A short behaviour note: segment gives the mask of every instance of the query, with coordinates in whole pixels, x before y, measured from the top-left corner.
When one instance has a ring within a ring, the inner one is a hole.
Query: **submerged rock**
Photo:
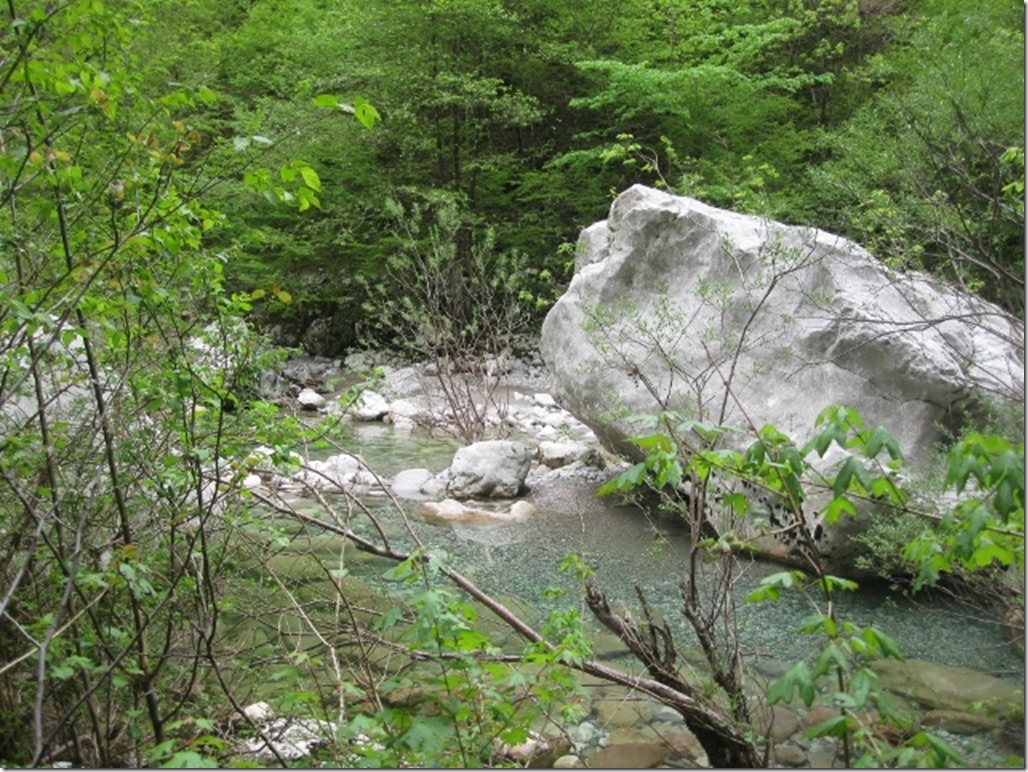
[[[600,750],[590,758],[588,763],[590,768],[610,769],[656,768],[661,762],[667,750],[665,746],[659,743],[640,742],[612,745]]]
[[[513,503],[509,509],[503,510],[495,510],[470,507],[455,499],[445,499],[439,502],[424,502],[421,507],[421,513],[428,519],[438,522],[454,524],[475,524],[486,525],[499,524],[524,520],[536,513],[536,507],[528,501],[518,501]]]
[[[900,695],[928,710],[941,711],[976,712],[985,711],[993,715],[1004,716],[1023,705],[1023,689],[1003,680],[975,670],[946,666],[918,659],[897,660],[890,659],[873,662],[871,667],[878,676],[881,688]]]

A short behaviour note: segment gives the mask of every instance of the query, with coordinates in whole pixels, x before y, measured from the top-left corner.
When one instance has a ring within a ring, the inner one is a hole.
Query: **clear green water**
[[[453,565],[487,591],[524,600],[543,615],[560,603],[574,602],[579,597],[573,580],[558,573],[559,564],[567,552],[578,552],[596,572],[598,582],[611,600],[636,605],[635,585],[641,586],[650,604],[661,609],[688,646],[691,636],[679,610],[679,586],[688,551],[687,532],[669,518],[652,525],[634,508],[612,506],[592,495],[593,486],[583,484],[574,495],[555,496],[548,490],[531,491],[527,497],[540,511],[526,521],[486,527],[440,525],[417,519],[418,502],[403,502],[422,540],[432,551],[445,551]],[[998,625],[946,598],[919,597],[912,600],[885,586],[868,585],[839,598],[839,616],[861,625],[873,624],[894,638],[909,656],[953,666],[969,667],[1020,683],[1024,682],[1024,660]],[[771,662],[789,662],[810,654],[818,643],[796,632],[799,621],[814,611],[810,603],[798,594],[785,594],[778,603],[744,604],[741,599],[766,575],[783,569],[774,563],[747,563],[736,589],[740,634],[744,648]],[[444,438],[430,438],[393,431],[391,427],[373,424],[355,427],[348,450],[359,453],[381,474],[390,476],[405,468],[424,467],[436,472],[447,467],[457,444]],[[375,509],[399,544],[413,545],[402,531],[399,514],[384,503]],[[548,599],[547,588],[564,587],[570,591],[565,601]]]

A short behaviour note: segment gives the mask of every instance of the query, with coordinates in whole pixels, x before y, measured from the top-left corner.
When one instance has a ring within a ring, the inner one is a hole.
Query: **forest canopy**
[[[303,218],[223,184],[214,195],[233,212],[231,228],[218,236],[234,253],[228,276],[238,287],[283,286],[295,301],[269,315],[295,341],[321,316],[332,319],[336,350],[354,343],[362,333],[360,302],[365,282],[385,281],[381,269],[403,227],[385,212],[387,198],[421,206],[448,200],[459,208],[467,233],[491,230],[497,250],[517,251],[527,258],[525,289],[544,307],[569,277],[568,247],[582,227],[604,217],[613,195],[638,181],[696,197],[707,203],[835,232],[854,239],[896,268],[928,270],[1023,315],[1023,182],[1024,70],[1023,8],[1002,0],[966,4],[955,0],[650,0],[579,2],[468,0],[444,2],[280,0],[245,4],[153,3],[132,49],[150,90],[172,81],[203,85],[219,96],[194,116],[207,138],[266,136],[269,156],[304,159],[323,180],[316,211]],[[319,94],[368,99],[382,117],[374,131],[311,104]]]

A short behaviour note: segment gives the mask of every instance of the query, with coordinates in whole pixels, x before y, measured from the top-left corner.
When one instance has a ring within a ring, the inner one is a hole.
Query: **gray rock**
[[[572,441],[557,442],[553,441],[542,441],[536,449],[536,456],[539,462],[552,469],[563,467],[578,461],[595,464],[599,461],[599,457],[595,450],[584,443]]]
[[[779,764],[790,767],[798,767],[803,765],[807,760],[806,754],[800,748],[793,745],[780,745],[775,747],[774,753],[775,761]]]
[[[760,712],[755,719],[755,727],[761,734],[770,734],[776,742],[781,742],[792,736],[799,729],[799,718],[796,712],[782,705],[775,705],[765,711]]]
[[[344,453],[332,456],[324,460],[310,460],[303,469],[293,475],[294,480],[319,490],[335,492],[357,488],[370,488],[379,486],[380,480],[359,456]]]
[[[375,391],[365,390],[359,396],[353,406],[353,416],[355,420],[367,422],[382,420],[390,411],[390,404],[384,397]]]
[[[418,366],[411,365],[402,367],[383,367],[383,374],[384,384],[382,390],[385,395],[390,398],[410,397],[425,392],[425,383],[428,377]]]
[[[353,336],[352,330],[348,330],[345,324],[334,318],[320,318],[314,320],[300,338],[300,344],[309,354],[329,357],[336,356],[350,343]]]
[[[945,287],[925,275],[893,273],[858,245],[823,231],[788,226],[711,207],[694,200],[635,185],[615,200],[608,220],[590,226],[580,235],[575,277],[544,320],[540,349],[549,369],[555,401],[591,428],[606,447],[636,458],[643,454],[627,440],[645,430],[630,417],[672,409],[686,418],[731,425],[737,446],[749,445],[753,437],[750,427],[771,424],[801,443],[812,434],[817,416],[828,405],[855,407],[870,428],[881,424],[896,437],[909,462],[925,461],[945,428],[955,429],[980,396],[995,401],[1024,402],[1024,327],[996,306]],[[825,502],[810,498],[811,514]],[[826,467],[839,460],[829,456]]]
[[[422,489],[433,477],[432,473],[427,469],[421,468],[402,470],[394,476],[391,487],[394,494],[401,498],[414,499],[419,499],[424,497]]]
[[[389,412],[385,417],[385,422],[404,427],[413,427],[430,415],[427,408],[414,399],[402,398],[393,400],[390,404]]]
[[[315,411],[324,407],[326,403],[326,399],[311,388],[303,388],[297,397],[297,401],[303,410],[311,411]]]
[[[1000,723],[994,718],[987,715],[950,710],[930,710],[921,718],[921,725],[939,728],[954,734],[967,735],[973,735],[987,732],[997,727]]]
[[[878,676],[881,688],[900,695],[929,710],[987,712],[993,715],[1004,716],[1023,705],[1023,696],[1020,689],[1007,681],[967,668],[950,667],[918,659],[907,659],[903,661],[889,659],[872,662],[871,667]]]
[[[612,769],[653,768],[658,766],[666,753],[665,747],[659,743],[636,742],[612,745],[599,751],[589,759],[589,768]]]
[[[581,758],[573,754],[567,754],[556,759],[553,764],[553,769],[573,769],[584,768],[585,764]]]
[[[281,377],[299,387],[317,388],[323,386],[326,380],[333,375],[338,373],[340,363],[336,360],[329,359],[322,357],[301,357],[287,360],[281,367]]]
[[[519,495],[531,466],[531,455],[528,448],[522,443],[506,440],[492,440],[477,443],[461,448],[456,452],[451,463],[448,490],[449,495],[456,499],[479,498],[510,498]]]
[[[559,407],[554,399],[550,394],[544,393],[534,393],[533,398],[534,404],[540,407],[548,409],[559,409]]]

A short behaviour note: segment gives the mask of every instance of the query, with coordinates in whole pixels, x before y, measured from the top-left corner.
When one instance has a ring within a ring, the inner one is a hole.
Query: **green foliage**
[[[978,571],[995,566],[1024,570],[1024,443],[1015,445],[998,436],[972,433],[957,443],[948,454],[945,485],[958,495],[958,501],[942,519],[937,528],[923,531],[905,549],[904,556],[919,568],[914,587],[936,584],[942,574],[962,570]]]
[[[881,84],[879,92],[844,125],[824,139],[830,161],[810,171],[814,188],[822,198],[821,223],[856,238],[893,266],[927,269],[996,301],[1017,316],[1024,313],[1023,211],[1017,189],[1023,176],[1022,157],[1024,127],[1023,66],[1023,10],[1000,1],[976,3],[973,8],[948,0],[929,0],[919,4],[920,15],[895,28],[896,43],[874,60],[867,75]],[[959,58],[941,54],[943,50],[961,50]]]
[[[804,507],[815,493],[830,500],[821,511],[827,529],[867,505],[883,506],[908,518],[917,514],[905,511],[911,498],[900,482],[904,456],[896,441],[883,427],[867,428],[856,410],[831,405],[817,416],[814,435],[801,447],[771,425],[755,430],[756,440],[743,452],[717,447],[726,432],[664,414],[648,422],[665,427],[665,431],[636,437],[633,442],[647,457],[609,482],[598,493],[631,492],[644,486],[664,491],[690,479],[692,496],[710,497],[740,519],[757,510],[750,498],[761,492],[774,494],[792,518],[785,523],[798,532],[813,576],[799,569],[768,574],[746,597],[748,603],[776,602],[788,591],[804,594],[816,611],[800,622],[798,633],[823,637],[821,649],[808,661],[797,662],[768,687],[768,704],[800,699],[809,708],[827,685],[829,702],[839,713],[806,731],[809,738],[836,738],[842,743],[846,761],[862,766],[891,763],[943,765],[962,762],[960,755],[940,738],[920,731],[897,747],[884,750],[865,716],[871,707],[886,721],[904,729],[910,723],[890,705],[869,665],[878,658],[904,659],[903,651],[889,635],[873,625],[861,626],[836,616],[836,595],[858,588],[856,582],[826,573]],[[920,514],[921,533],[891,564],[919,566],[915,589],[957,566],[968,572],[1015,566],[1023,574],[1024,535],[1023,512],[1024,460],[1023,445],[1016,446],[997,436],[971,433],[952,448],[943,487],[963,498],[932,528]],[[817,471],[812,459],[836,454],[831,474]],[[682,441],[686,431],[704,438],[705,444],[695,448]],[[697,514],[683,505],[683,514],[696,528]],[[710,545],[727,543],[722,535],[701,542]]]
[[[471,442],[481,439],[505,408],[496,390],[508,358],[519,351],[538,311],[549,303],[549,274],[531,271],[523,254],[497,249],[493,230],[474,231],[461,208],[448,196],[440,196],[424,204],[416,200],[408,206],[392,199],[387,206],[396,218],[396,251],[386,260],[380,279],[373,283],[364,279],[365,345],[395,349],[411,360],[431,360],[454,425],[442,427]]]
[[[447,767],[493,766],[504,760],[499,754],[501,744],[514,745],[525,741],[532,726],[549,713],[560,713],[575,685],[567,670],[558,663],[569,657],[570,642],[554,648],[532,645],[523,654],[529,669],[503,660],[500,650],[475,626],[479,615],[474,606],[443,586],[442,563],[433,557],[418,551],[388,572],[389,578],[414,590],[404,594],[402,613],[396,606],[380,619],[377,628],[384,633],[395,627],[401,631],[398,638],[423,665],[395,682],[393,686],[416,686],[423,695],[413,707],[390,707],[351,722],[350,731],[370,736],[377,748],[362,745],[372,751],[362,762],[390,766],[414,764]],[[563,626],[565,639],[572,634],[577,625]]]
[[[231,688],[219,669],[232,658],[222,639],[221,615],[239,602],[225,594],[237,551],[255,532],[242,484],[249,469],[241,462],[261,440],[287,446],[301,435],[260,398],[260,376],[279,359],[245,321],[263,298],[289,302],[289,294],[276,285],[229,291],[224,277],[234,250],[211,248],[214,235],[227,221],[210,201],[209,190],[238,173],[279,200],[315,207],[321,181],[311,165],[289,159],[273,173],[249,160],[244,174],[238,160],[269,145],[258,133],[236,142],[209,133],[208,113],[218,102],[210,88],[167,83],[136,57],[153,42],[154,20],[168,9],[158,3],[153,18],[131,4],[81,0],[46,8],[37,2],[12,3],[0,71],[0,202],[0,278],[0,511],[2,604],[0,692],[4,706],[0,760],[16,765],[48,765],[67,753],[78,766],[148,764],[215,767],[227,754],[206,718],[184,723],[180,716],[224,711]]]
[[[833,228],[866,241],[894,266],[928,267],[1023,314],[1023,37],[1021,12],[1008,4],[915,0],[898,16],[889,3],[691,0],[511,3],[483,0],[422,4],[263,0],[247,3],[16,0],[6,6],[0,74],[0,593],[0,760],[13,765],[49,765],[55,748],[77,749],[79,766],[214,766],[231,760],[206,721],[266,689],[281,708],[340,721],[340,740],[367,738],[354,764],[494,764],[492,740],[515,743],[543,709],[558,709],[589,649],[577,611],[557,612],[544,628],[551,641],[521,652],[542,674],[531,676],[499,658],[480,628],[479,608],[440,586],[432,562],[405,565],[416,592],[377,618],[424,673],[434,714],[377,702],[395,672],[351,675],[324,620],[357,639],[372,615],[355,603],[345,626],[347,567],[314,552],[289,558],[301,536],[254,513],[255,493],[239,489],[248,473],[296,471],[291,446],[335,439],[336,423],[309,429],[259,399],[261,373],[277,359],[255,331],[283,322],[297,338],[316,317],[332,317],[338,350],[357,341],[359,328],[467,363],[510,349],[540,318],[572,270],[566,246],[582,226],[603,216],[611,193],[640,180],[721,204]],[[868,505],[909,508],[911,499],[898,482],[903,457],[884,429],[867,429],[852,411],[832,408],[803,447],[767,426],[746,449],[726,450],[724,428],[663,415],[636,445],[648,457],[604,489],[626,493],[648,485],[675,491],[700,482],[741,526],[762,511],[752,492],[768,494],[794,516],[821,494],[828,526]],[[906,550],[921,586],[958,572],[1007,581],[1023,564],[1023,447],[983,433],[959,441],[948,458],[945,484],[958,500]],[[826,637],[821,655],[775,688],[783,701],[831,677],[840,713],[815,732],[860,740],[853,710],[876,699],[864,662],[897,653],[880,630],[848,627],[830,614],[810,618],[803,629]],[[793,589],[828,598],[848,585],[822,572],[812,581],[788,572],[768,580],[753,597],[772,600]],[[919,733],[904,746],[861,762],[952,762],[951,748]],[[285,607],[312,624],[299,630],[260,611]],[[843,457],[827,479],[812,474],[812,458]],[[485,416],[474,407],[461,418],[473,435]],[[675,320],[666,307],[663,327],[646,332],[656,345]],[[713,549],[740,544],[736,533],[702,542]],[[589,567],[570,558],[565,569],[586,580]],[[258,680],[243,664],[254,659],[269,663]],[[340,762],[341,744],[323,753]],[[724,478],[747,484],[719,490]]]

